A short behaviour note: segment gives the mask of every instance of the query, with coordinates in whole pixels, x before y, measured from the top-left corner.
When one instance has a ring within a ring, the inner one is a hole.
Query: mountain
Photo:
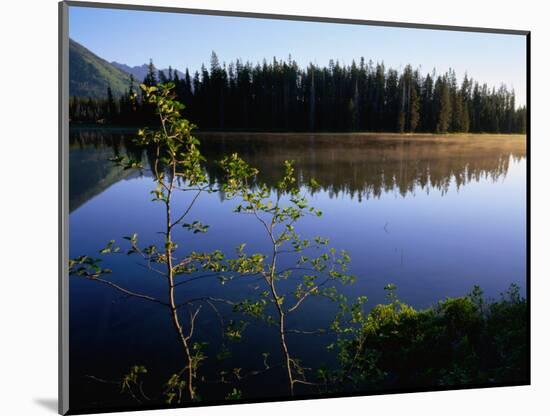
[[[107,89],[109,85],[114,96],[120,96],[128,89],[129,81],[129,74],[120,69],[101,58],[74,40],[69,39],[69,74],[70,78],[69,89],[70,96],[102,98],[107,96]]]
[[[114,61],[109,64],[129,74],[133,75],[134,79],[139,83],[144,79],[148,71],[148,65],[144,64],[140,66],[135,66],[131,67],[125,64],[119,63]]]
[[[125,64],[120,63],[113,61],[111,65],[129,74],[132,74],[137,82],[140,83],[142,82],[147,74],[148,70],[148,65],[146,64],[131,67]],[[159,70],[155,68],[157,77],[158,79],[158,73],[161,72],[168,78],[168,69],[163,69]],[[177,73],[180,79],[186,76],[185,74],[178,70],[173,70],[174,73]]]

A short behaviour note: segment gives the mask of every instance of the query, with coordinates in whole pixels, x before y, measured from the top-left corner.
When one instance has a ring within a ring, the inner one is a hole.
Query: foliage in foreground
[[[307,372],[286,339],[289,333],[305,333],[300,328],[290,328],[287,317],[311,299],[322,297],[335,302],[343,302],[336,285],[353,283],[354,277],[346,272],[350,259],[346,252],[326,247],[329,241],[318,236],[312,239],[303,239],[295,230],[296,223],[307,215],[319,218],[323,213],[309,205],[298,184],[290,161],[285,161],[285,174],[277,184],[277,194],[273,195],[268,186],[257,181],[258,170],[250,166],[235,153],[219,162],[227,179],[221,185],[210,182],[202,166],[204,158],[200,152],[198,140],[192,134],[194,125],[180,115],[184,106],[175,99],[172,83],[155,86],[141,86],[148,103],[159,118],[160,128],[156,130],[139,129],[137,143],[148,148],[155,158],[148,169],[157,187],[151,191],[153,202],[163,205],[164,229],[158,233],[163,236],[164,244],[144,245],[136,233],[123,238],[131,244],[128,249],[120,248],[113,239],[99,253],[103,255],[127,254],[141,257],[142,265],[165,282],[168,290],[167,298],[140,292],[117,283],[113,270],[101,267],[101,260],[86,255],[72,259],[69,264],[71,275],[107,285],[126,296],[148,301],[167,308],[182,347],[184,365],[172,375],[163,394],[168,404],[200,400],[197,385],[203,383],[205,376],[201,374],[203,363],[213,359],[205,354],[205,344],[196,340],[203,329],[198,318],[203,307],[212,309],[219,318],[226,340],[241,339],[246,322],[224,319],[219,308],[230,304],[235,317],[240,315],[257,320],[277,329],[282,359],[280,364],[268,365],[264,356],[265,371],[281,366],[286,374],[289,395],[294,395],[296,385],[313,386],[307,379]],[[227,199],[238,201],[234,213],[253,215],[270,245],[269,253],[246,253],[244,242],[238,246],[234,257],[217,250],[210,252],[194,252],[193,245],[174,242],[174,229],[182,227],[193,234],[208,232],[210,225],[196,221],[187,222],[194,206],[201,194],[222,191]],[[196,297],[190,284],[206,278],[217,279],[222,285],[237,279],[255,279],[263,282],[255,287],[263,290],[250,299],[230,299],[207,296]],[[123,168],[141,171],[147,169],[138,161],[120,156],[111,160]],[[189,192],[195,195],[183,207],[173,201],[174,194]],[[140,372],[131,371],[124,379],[132,381],[139,390],[141,400],[147,400],[138,383]],[[280,255],[284,255],[295,265],[281,268]],[[130,382],[124,382],[124,389],[137,398]],[[217,379],[210,382],[225,383],[226,375],[222,370]],[[243,378],[238,367],[232,369],[238,380]],[[223,356],[226,352],[224,341],[218,348]],[[234,398],[241,393],[232,390],[229,395]],[[316,187],[313,180],[309,187]]]
[[[349,309],[351,315],[350,326],[340,332],[349,334],[340,338],[336,345],[341,369],[335,374],[340,384],[340,391],[372,389],[439,387],[499,383],[525,383],[528,379],[528,303],[520,296],[518,286],[513,285],[496,301],[486,301],[481,290],[477,285],[469,295],[440,301],[434,306],[420,311],[398,300],[394,294],[395,285],[388,285],[390,302],[377,305],[366,314],[362,313],[358,302]]]

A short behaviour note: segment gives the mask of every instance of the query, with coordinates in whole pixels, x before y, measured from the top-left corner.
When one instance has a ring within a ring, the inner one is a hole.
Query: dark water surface
[[[217,160],[234,151],[261,171],[261,179],[271,186],[281,177],[283,160],[295,160],[298,179],[305,184],[313,176],[322,187],[308,199],[325,214],[321,218],[307,217],[295,227],[303,237],[328,236],[332,247],[346,249],[352,258],[351,269],[358,281],[344,292],[351,296],[366,295],[371,306],[384,301],[384,284],[396,283],[398,298],[421,309],[447,296],[462,296],[479,284],[487,296],[495,298],[513,282],[526,291],[526,182],[525,137],[519,136],[424,137],[356,135],[247,135],[223,134],[200,135],[205,158]],[[163,307],[127,297],[95,282],[70,278],[70,362],[71,378],[70,405],[73,410],[109,405],[120,406],[131,404],[116,385],[92,380],[89,375],[108,381],[119,379],[132,364],[144,364],[149,370],[145,384],[158,387],[182,366],[181,352],[169,316]],[[159,243],[164,212],[160,204],[151,202],[152,177],[116,168],[107,158],[120,154],[148,160],[147,153],[132,145],[132,133],[74,129],[70,136],[70,257],[86,254],[95,255],[109,241],[137,232],[143,244]],[[249,216],[232,213],[237,201],[224,200],[222,195],[216,193],[203,195],[193,209],[192,219],[211,225],[208,233],[196,235],[178,230],[174,238],[185,250],[233,252],[235,246],[246,241],[249,252],[266,250],[269,244],[260,224]],[[245,340],[232,346],[233,356],[224,367],[262,368],[262,352],[269,352],[273,364],[279,361],[276,331],[253,322],[245,330]],[[162,297],[166,292],[164,281],[144,268],[136,258],[123,255],[104,258],[105,266],[114,270],[110,278],[125,287]],[[293,352],[313,368],[332,360],[323,347],[331,341],[327,337],[296,335],[289,340]],[[256,293],[254,280],[221,286],[216,280],[186,286],[181,298],[220,294],[237,299]],[[275,370],[270,374],[253,377],[243,385],[250,399],[286,395],[283,374]],[[331,304],[314,299],[290,322],[308,330],[326,326],[335,310]],[[200,338],[210,344],[209,356],[214,356],[221,336],[216,313],[204,311],[199,320]],[[207,400],[223,397],[229,387],[221,385],[203,385],[200,394]],[[212,181],[221,181],[220,171],[214,163],[205,166]],[[184,207],[192,196],[185,193],[176,198],[175,205]],[[203,372],[210,376],[220,365],[204,364]]]

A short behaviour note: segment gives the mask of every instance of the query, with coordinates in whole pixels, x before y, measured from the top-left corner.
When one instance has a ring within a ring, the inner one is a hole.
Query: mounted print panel
[[[64,2],[60,4],[62,237],[61,252],[61,361],[60,412],[73,414],[515,385],[529,384],[528,111],[529,32],[145,7]]]

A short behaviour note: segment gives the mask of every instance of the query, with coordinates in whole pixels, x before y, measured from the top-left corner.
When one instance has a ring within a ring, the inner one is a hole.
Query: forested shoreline
[[[169,82],[174,83],[177,99],[186,105],[185,114],[205,130],[286,131],[352,131],[412,133],[526,133],[526,108],[515,104],[515,93],[502,84],[498,89],[482,85],[466,75],[460,83],[453,69],[449,69],[445,74],[424,74],[408,65],[401,72],[364,59],[347,66],[331,60],[326,68],[311,64],[303,69],[289,56],[288,61],[275,60],[255,65],[238,60],[227,65],[221,64],[213,51],[209,69],[204,66],[192,75],[187,69],[183,78],[170,68],[167,72],[157,71],[151,61],[143,83],[148,86]],[[130,74],[127,92],[119,97],[114,96],[108,87],[105,99],[86,97],[71,97],[69,110],[71,123],[122,125],[155,125],[156,119],[153,109],[137,93],[137,83]]]

